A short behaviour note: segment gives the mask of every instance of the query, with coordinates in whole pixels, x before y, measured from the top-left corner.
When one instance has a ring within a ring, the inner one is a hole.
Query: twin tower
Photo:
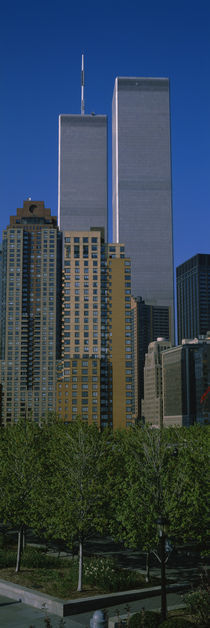
[[[125,244],[126,255],[131,258],[132,268],[132,295],[141,296],[148,305],[169,306],[171,337],[173,343],[174,315],[172,217],[171,184],[170,116],[169,83],[167,78],[123,78],[115,79],[112,108],[112,200],[113,242]],[[107,238],[108,206],[108,194],[107,115],[61,115],[59,121],[59,143],[58,222],[61,230],[88,230],[94,227],[103,227]]]

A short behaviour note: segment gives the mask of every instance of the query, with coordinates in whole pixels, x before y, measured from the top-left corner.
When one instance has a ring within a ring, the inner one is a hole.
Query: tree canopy
[[[147,553],[157,544],[157,520],[160,515],[166,517],[169,523],[169,535],[183,541],[192,540],[204,543],[207,523],[208,469],[208,428],[197,426],[186,428],[166,428],[161,430],[138,426],[127,430],[100,433],[95,427],[78,420],[67,425],[55,419],[39,425],[22,419],[16,425],[0,429],[0,520],[17,527],[19,532],[28,525],[49,538],[62,539],[70,548],[75,542],[79,545],[80,566],[78,588],[82,589],[82,561],[84,540],[97,532],[102,534],[109,531],[115,539],[122,540],[127,546],[143,548]]]

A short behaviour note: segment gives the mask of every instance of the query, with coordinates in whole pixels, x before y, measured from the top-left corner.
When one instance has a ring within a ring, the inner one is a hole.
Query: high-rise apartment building
[[[178,343],[180,344],[183,338],[187,338],[191,339],[200,335],[205,335],[210,328],[210,254],[197,254],[179,266],[176,271],[177,291],[177,314],[178,336]]]
[[[56,407],[56,360],[59,356],[60,345],[59,330],[60,308],[59,290],[61,283],[61,235],[58,231],[56,218],[51,216],[50,209],[45,209],[43,201],[33,201],[29,200],[24,201],[23,208],[17,208],[17,215],[10,218],[10,224],[3,233],[1,299],[1,358],[0,362],[2,393],[1,422],[5,424],[17,421],[19,417],[26,417],[31,416],[37,422],[50,411],[54,411]]]
[[[107,214],[108,210],[107,199],[107,115],[60,115],[59,120],[59,164],[58,187],[58,219],[59,227],[63,230],[88,230],[92,227],[103,227],[105,232],[105,239],[107,235]]]
[[[129,78],[116,78],[113,99],[113,135],[112,144],[113,166],[113,239],[117,242],[121,241],[125,243],[126,254],[131,258],[132,268],[132,293],[136,296],[141,295],[146,304],[158,305],[170,308],[170,325],[172,332],[172,343],[174,332],[173,260],[171,183],[170,126],[169,81],[165,78]]]
[[[90,423],[93,422],[102,428],[108,425],[114,428],[125,427],[133,422],[132,405],[132,362],[131,339],[131,273],[130,260],[125,257],[124,246],[120,244],[105,244],[103,230],[93,229],[89,231],[64,231],[63,299],[62,332],[62,357],[58,371],[57,394],[57,412],[66,421],[73,420],[78,416]]]
[[[142,401],[142,415],[146,423],[150,424],[156,427],[161,427],[163,422],[163,403],[162,380],[162,353],[171,347],[171,343],[162,338],[158,338],[157,341],[149,343],[148,352],[145,357],[144,378],[144,398]]]
[[[210,336],[209,334],[193,340],[183,339],[181,345],[174,347],[163,352],[162,357],[163,402],[163,423],[164,427],[177,425],[187,427],[197,422],[204,424],[210,422]]]

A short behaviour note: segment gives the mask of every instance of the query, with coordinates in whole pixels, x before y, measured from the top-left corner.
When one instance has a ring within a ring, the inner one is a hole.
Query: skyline
[[[58,118],[61,113],[80,114],[80,84],[81,54],[85,53],[85,113],[108,114],[109,124],[109,215],[111,207],[111,108],[115,76],[169,77],[171,89],[171,124],[174,236],[174,258],[176,266],[198,253],[209,253],[209,238],[208,234],[210,189],[208,180],[209,166],[209,105],[210,87],[206,80],[210,48],[208,37],[210,18],[210,9],[206,1],[200,3],[198,12],[196,2],[185,2],[184,9],[180,2],[160,2],[157,7],[155,2],[138,6],[132,1],[128,15],[126,3],[122,2],[120,16],[116,6],[99,8],[95,1],[88,8],[83,1],[78,8],[70,6],[65,2],[46,2],[42,8],[40,0],[30,6],[23,0],[18,6],[13,2],[3,9],[1,46],[4,59],[2,74],[1,134],[2,140],[1,162],[2,184],[1,232],[9,223],[9,218],[29,195],[34,200],[43,200],[46,207],[50,207],[53,215],[57,213],[58,155]]]

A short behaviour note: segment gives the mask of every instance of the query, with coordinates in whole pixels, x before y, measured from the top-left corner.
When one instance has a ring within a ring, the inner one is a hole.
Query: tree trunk
[[[26,529],[24,525],[23,527],[22,542],[22,547],[23,551],[25,550],[26,546]]]
[[[22,551],[23,532],[23,526],[21,525],[19,530],[18,533],[18,542],[17,555],[16,568],[16,572],[17,574],[20,570],[20,567]]]
[[[82,591],[82,585],[83,567],[83,544],[82,540],[80,540],[79,545],[79,565],[78,582],[78,586],[77,591],[80,592]]]
[[[146,568],[145,581],[148,583],[150,580],[150,553],[149,550],[146,554]]]

